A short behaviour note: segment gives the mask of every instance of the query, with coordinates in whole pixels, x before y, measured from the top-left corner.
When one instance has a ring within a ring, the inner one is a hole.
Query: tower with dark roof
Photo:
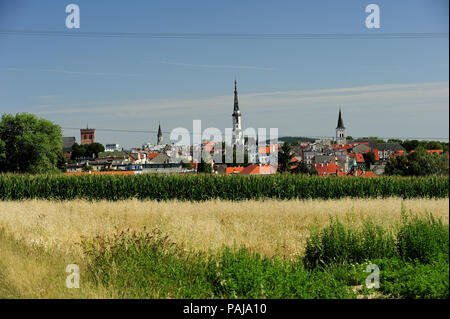
[[[159,126],[157,136],[157,145],[162,145],[163,141],[163,137],[161,127],[159,123]]]
[[[346,129],[344,125],[341,112],[341,108],[339,108],[339,112],[338,121],[336,129],[336,144],[345,144],[346,142]]]
[[[233,125],[232,136],[232,144],[233,146],[238,145],[243,145],[243,135],[241,125],[241,113],[239,109],[238,97],[237,86],[237,81],[235,80],[234,101],[234,110],[232,116]]]

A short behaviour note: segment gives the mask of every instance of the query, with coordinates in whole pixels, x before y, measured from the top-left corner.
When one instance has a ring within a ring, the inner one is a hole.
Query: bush
[[[369,220],[365,221],[362,228],[357,228],[351,225],[343,225],[336,216],[336,218],[332,218],[329,226],[317,232],[312,232],[310,236],[307,240],[304,259],[305,265],[309,268],[320,266],[324,267],[330,264],[356,263],[360,263],[373,258],[381,258],[394,256],[396,254],[394,237],[391,233]]]
[[[330,273],[317,270],[306,270],[301,261],[283,261],[276,258],[269,258],[254,254],[245,249],[233,250],[226,247],[213,264],[211,264],[213,271],[209,272],[212,276],[211,281],[213,284],[215,295],[225,298],[309,298],[350,298],[355,296],[341,281],[335,279]]]
[[[422,299],[429,298],[449,298],[449,262],[448,257],[441,257],[428,264],[422,264],[418,262],[409,262],[399,258],[376,260],[372,261],[380,267],[380,291],[388,297],[395,298],[418,298]]]
[[[181,248],[169,241],[160,231],[144,232],[140,234],[129,232],[122,232],[107,238],[97,237],[92,241],[83,242],[84,249],[89,259],[89,275],[92,280],[100,282],[106,287],[112,286],[121,293],[123,298],[213,298],[211,286],[206,280],[206,264],[202,255],[190,254],[181,254]]]
[[[430,213],[424,218],[419,218],[419,216],[410,214],[408,216],[403,210],[402,215],[402,224],[398,232],[397,239],[397,246],[400,256],[409,260],[414,260],[416,259],[423,263],[430,263],[440,255],[446,255],[448,260],[449,252],[449,226],[444,226],[441,219],[437,220]]]

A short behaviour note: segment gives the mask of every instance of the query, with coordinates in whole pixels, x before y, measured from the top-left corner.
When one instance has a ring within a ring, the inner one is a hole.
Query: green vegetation
[[[402,141],[398,142],[405,148],[407,152],[410,152],[411,150],[415,150],[419,148],[423,148],[427,150],[442,150],[445,152],[449,150],[449,143],[442,142],[438,141],[429,141],[409,140],[405,140],[406,141]]]
[[[294,156],[291,145],[286,142],[281,145],[278,155],[279,172],[283,172],[290,171],[292,159]]]
[[[105,149],[103,145],[99,143],[94,143],[82,145],[75,143],[72,148],[72,152],[71,157],[72,160],[75,160],[79,158],[95,158],[99,156],[99,153],[103,153],[103,155],[107,155],[104,152]],[[115,156],[119,156],[117,153],[117,155],[113,153],[112,155]],[[122,151],[121,153],[122,157],[124,154]]]
[[[405,214],[403,221],[394,231],[381,228],[369,220],[360,228],[345,226],[333,218],[330,225],[318,232],[313,232],[307,244],[305,256],[292,260],[264,257],[245,249],[224,247],[220,252],[208,254],[190,252],[175,244],[158,231],[138,233],[124,232],[106,238],[100,237],[84,242],[83,246],[89,259],[88,276],[95,283],[120,292],[120,297],[129,298],[300,298],[351,298],[373,295],[384,298],[449,298],[449,228],[431,216],[424,218]],[[369,263],[377,265],[380,270],[380,288],[371,289],[365,288],[365,280],[369,274],[364,271]],[[418,234],[422,235],[412,237],[406,234]]]
[[[299,142],[313,142],[317,139],[313,138],[305,137],[299,137],[285,136],[283,137],[279,137],[277,141],[277,143],[280,142],[286,142],[290,144],[291,144],[295,143],[296,146]],[[266,142],[268,145],[274,141],[268,140]]]
[[[119,200],[132,198],[143,199],[166,200],[176,199],[181,200],[199,201],[211,199],[237,200],[273,198],[280,199],[304,199],[308,198],[327,199],[337,199],[346,197],[361,198],[382,198],[391,197],[414,198],[444,198],[449,196],[449,179],[445,177],[396,177],[362,178],[328,177],[306,176],[294,174],[284,174],[265,176],[170,175],[145,174],[141,175],[126,175],[106,176],[92,175],[76,176],[54,175],[0,175],[0,200],[43,199],[69,200],[78,198],[92,200]]]
[[[293,162],[292,164],[293,166],[296,165],[296,167],[292,169],[291,170],[290,172],[294,174],[302,174],[307,175],[305,174],[312,175],[318,175],[318,172],[315,167],[309,168],[307,165],[304,161],[300,161],[296,162]]]
[[[24,113],[14,115],[8,114],[3,114],[0,123],[0,172],[35,173],[42,173],[55,172],[64,165],[64,157],[62,153],[62,134],[60,126],[44,119],[38,119],[35,115]]]
[[[363,154],[363,156],[366,166],[366,168],[370,168],[370,166],[376,163],[376,157],[374,152],[370,151],[368,152]]]
[[[448,175],[449,171],[449,163],[447,154],[432,154],[428,153],[422,148],[418,148],[415,152],[411,152],[404,155],[390,158],[386,164],[385,173],[389,175],[413,176],[444,175]]]

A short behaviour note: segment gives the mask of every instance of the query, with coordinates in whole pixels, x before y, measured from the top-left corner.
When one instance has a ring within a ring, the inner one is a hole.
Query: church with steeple
[[[161,127],[159,122],[159,126],[157,136],[157,145],[162,145],[163,143],[163,137]]]
[[[346,142],[346,129],[344,125],[341,112],[341,108],[339,108],[339,112],[338,121],[336,129],[336,144],[340,145],[341,144],[345,144]]]
[[[232,146],[239,145],[243,145],[244,143],[243,134],[241,124],[241,113],[239,107],[238,98],[237,85],[237,81],[235,80],[234,101],[234,110],[232,116],[233,129],[232,130]]]

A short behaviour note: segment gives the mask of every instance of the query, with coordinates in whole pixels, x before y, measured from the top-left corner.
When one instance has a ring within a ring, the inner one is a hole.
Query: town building
[[[346,143],[346,129],[344,125],[341,113],[341,109],[339,107],[338,125],[337,123],[336,132],[336,144],[340,145]]]
[[[232,145],[233,147],[237,145],[243,145],[244,143],[243,134],[241,124],[241,113],[239,108],[238,97],[237,86],[237,82],[235,79],[234,101],[234,110],[232,116],[232,121],[233,125],[232,132]]]
[[[161,128],[161,127],[160,123],[159,126],[157,136],[157,145],[163,145],[163,136]]]
[[[95,129],[91,128],[91,129],[87,127],[86,129],[80,129],[81,137],[81,145],[90,144],[95,143]]]

